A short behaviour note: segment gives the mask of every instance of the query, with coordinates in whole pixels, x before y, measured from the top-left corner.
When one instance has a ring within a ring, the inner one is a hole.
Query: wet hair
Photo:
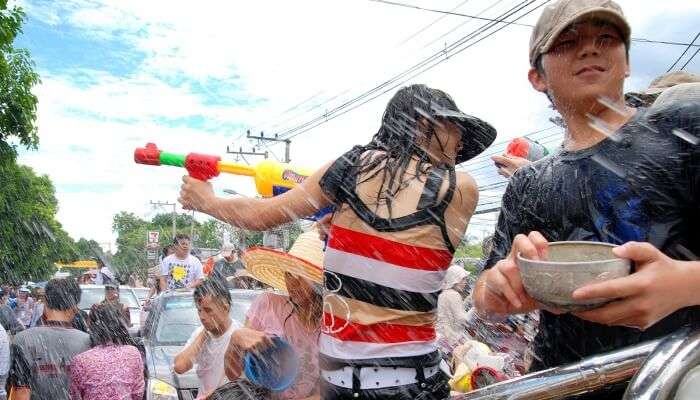
[[[189,235],[182,233],[177,233],[173,239],[173,244],[175,244],[175,245],[179,244],[179,241],[185,239],[189,241],[190,240],[191,240]]]
[[[107,345],[111,344],[118,345],[134,345],[134,341],[130,336],[126,327],[124,319],[121,312],[116,306],[107,303],[103,303],[92,306],[88,319],[89,333],[93,346]]]
[[[368,175],[362,182],[368,181],[381,174],[382,182],[376,198],[376,206],[385,203],[391,216],[392,200],[396,194],[408,185],[409,181],[405,176],[411,159],[416,157],[418,161],[415,171],[415,177],[425,176],[432,163],[425,149],[421,147],[424,143],[430,144],[435,134],[435,120],[432,116],[434,106],[457,110],[456,104],[448,94],[440,90],[431,88],[421,83],[400,88],[388,103],[382,118],[381,126],[368,145],[361,146],[363,155],[355,167],[356,175]],[[425,131],[421,131],[420,120],[426,122]]]
[[[81,298],[81,290],[77,282],[72,278],[64,278],[60,279],[53,279],[48,282],[45,289],[46,305],[50,310],[66,311],[78,305]]]
[[[196,287],[193,295],[195,303],[199,303],[204,297],[209,296],[224,304],[231,305],[232,302],[230,293],[224,285],[216,279],[206,279],[202,284]]]

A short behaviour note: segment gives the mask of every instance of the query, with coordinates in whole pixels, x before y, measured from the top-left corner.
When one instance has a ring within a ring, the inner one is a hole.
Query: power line
[[[401,41],[397,46],[400,46],[406,43],[435,24],[440,21],[446,17],[446,15],[442,15],[433,21],[416,32],[412,34],[407,38]],[[458,6],[453,7],[451,11],[454,11],[458,9],[470,0],[465,0],[461,2],[457,5]]]
[[[410,8],[422,11],[437,13],[445,15],[449,15],[466,17],[472,19],[477,19],[490,21],[494,21],[494,20],[478,16],[469,15],[450,11],[428,8],[405,3],[383,0],[369,0],[371,1],[399,7]],[[660,41],[643,38],[631,38],[632,41],[643,43],[648,43],[672,45],[695,47],[700,47],[700,45],[695,45],[693,42],[689,43],[685,43],[669,41]],[[515,25],[532,28],[535,26],[531,24],[519,23],[511,23]],[[496,22],[502,22],[501,20]]]
[[[452,56],[458,54],[498,32],[509,25],[504,25],[473,42],[465,45],[471,39],[495,26],[496,22],[490,22],[483,25],[464,37],[448,46],[442,51],[436,53],[397,75],[356,97],[338,106],[326,113],[279,134],[280,137],[291,138],[308,131],[331,120],[343,115],[392,90],[403,83],[433,68],[448,59]],[[502,15],[498,20],[504,20],[536,2],[536,0],[523,1]],[[518,17],[514,21],[518,20],[531,13],[551,0],[546,1]]]
[[[686,66],[688,66],[690,63],[700,51],[700,47],[699,47],[686,63],[681,67],[681,70],[684,70]]]
[[[408,8],[411,8],[424,11],[439,13],[446,15],[451,15],[465,17],[472,19],[474,19],[495,22],[501,23],[505,23],[511,25],[516,25],[528,27],[532,27],[532,25],[512,22],[507,22],[502,20],[498,20],[477,16],[460,13],[452,11],[439,10],[426,8],[404,3],[397,2],[384,0],[371,0],[369,1]]]
[[[691,45],[700,37],[700,33],[699,31],[693,40],[692,40],[690,45],[687,46],[683,52],[669,68],[668,67],[667,73],[671,71],[680,61],[687,52],[691,47]]]

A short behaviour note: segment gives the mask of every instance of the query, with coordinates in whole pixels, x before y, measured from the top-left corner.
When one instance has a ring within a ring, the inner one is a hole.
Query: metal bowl
[[[594,299],[583,301],[577,301],[572,298],[572,293],[577,289],[588,284],[600,282],[627,276],[631,271],[631,264],[629,260],[616,257],[612,252],[615,245],[606,243],[575,241],[549,243],[548,255],[546,260],[532,260],[524,258],[518,253],[517,260],[525,289],[530,296],[544,305],[570,312],[584,311],[598,307],[613,299]]]

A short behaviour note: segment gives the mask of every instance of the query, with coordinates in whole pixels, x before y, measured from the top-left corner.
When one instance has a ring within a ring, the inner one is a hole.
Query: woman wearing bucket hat
[[[248,311],[245,327],[234,332],[225,356],[226,372],[229,380],[234,381],[242,375],[245,352],[260,352],[269,347],[274,336],[283,338],[301,359],[300,368],[296,378],[287,389],[267,394],[263,398],[288,399],[299,399],[318,394],[319,371],[318,362],[318,339],[320,332],[322,305],[321,293],[323,256],[323,243],[318,238],[316,230],[300,234],[288,253],[261,247],[249,249],[242,254],[243,261],[250,276],[289,295],[267,292],[259,296]],[[239,389],[239,385],[235,384],[221,390],[234,392]],[[220,393],[223,398],[227,398],[225,393]]]
[[[446,398],[449,394],[446,375],[437,367],[440,361],[434,326],[438,296],[442,280],[477,204],[478,192],[474,181],[467,173],[456,173],[455,166],[479,154],[495,140],[496,132],[488,123],[461,112],[447,93],[423,85],[413,85],[400,89],[388,103],[378,131],[369,144],[355,147],[308,178],[298,186],[282,195],[267,199],[217,198],[208,183],[184,176],[180,200],[184,207],[201,211],[239,227],[261,230],[284,223],[300,216],[310,215],[332,204],[337,210],[332,220],[324,266],[325,275],[324,320],[319,342],[320,352],[322,396],[327,399],[365,398],[426,399]]]

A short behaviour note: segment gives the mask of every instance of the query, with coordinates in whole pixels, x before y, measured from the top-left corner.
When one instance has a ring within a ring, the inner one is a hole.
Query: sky
[[[245,131],[283,134],[314,119],[323,122],[310,130],[295,131],[291,146],[291,163],[314,169],[354,146],[368,142],[378,128],[383,109],[394,90],[392,84],[367,103],[335,117],[331,110],[432,56],[440,62],[422,74],[397,80],[395,84],[423,83],[447,91],[462,109],[495,125],[499,142],[553,126],[548,119],[555,115],[544,96],[534,91],[527,82],[529,27],[511,24],[485,38],[499,26],[475,35],[486,22],[461,16],[440,14],[365,0],[234,1],[203,0],[196,2],[149,0],[18,0],[12,3],[23,7],[28,17],[16,45],[30,50],[42,81],[33,91],[39,97],[38,118],[40,145],[37,151],[20,150],[19,162],[53,179],[59,204],[58,220],[75,240],[81,237],[114,244],[115,236],[111,229],[112,215],[125,210],[146,218],[173,208],[152,208],[150,201],[176,201],[183,169],[135,165],[132,151],[151,141],[166,151],[180,153],[196,152],[220,155],[226,160],[237,161],[226,149],[268,151],[271,158],[284,158],[282,145],[261,145],[245,138]],[[700,2],[688,0],[620,0],[630,23],[633,38],[688,43],[697,35]],[[672,65],[686,46],[634,42],[631,49],[632,74],[626,83],[626,90],[642,89]],[[413,0],[407,4],[495,19],[522,2],[511,0]],[[250,178],[222,176],[213,181],[218,194],[229,188],[246,195],[256,194]],[[466,163],[482,188],[499,181],[495,170],[485,158]],[[482,238],[491,230],[495,214],[474,216],[468,233]],[[524,15],[544,1],[537,0],[508,18],[522,24],[535,24],[540,10]],[[700,74],[700,55],[684,69]],[[500,194],[482,190],[482,204]],[[682,59],[679,66],[689,59],[695,48]],[[255,163],[259,158],[237,159]]]

